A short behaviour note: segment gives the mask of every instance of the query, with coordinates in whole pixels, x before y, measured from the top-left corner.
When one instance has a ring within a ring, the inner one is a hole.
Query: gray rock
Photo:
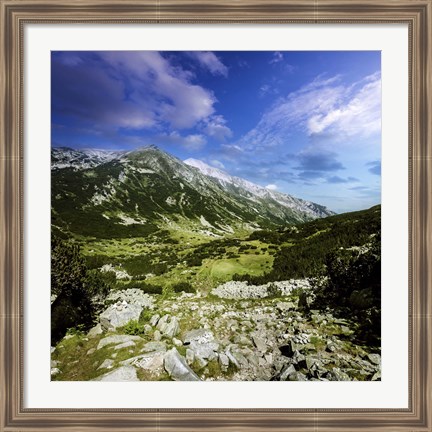
[[[92,348],[87,351],[87,355],[89,355],[93,354],[96,350],[95,348]]]
[[[177,381],[200,381],[199,377],[196,374],[188,365],[185,360],[178,352],[176,348],[173,348],[167,352],[164,357],[164,366],[171,378]]]
[[[144,369],[153,373],[159,373],[163,371],[164,357],[164,352],[161,351],[157,352],[152,352],[144,354],[122,361],[120,364],[125,365],[132,365],[142,369]]]
[[[119,350],[121,349],[135,346],[135,342],[131,340],[127,341],[125,341],[125,342],[115,346],[114,349],[115,350]]]
[[[232,354],[232,355],[236,360],[238,365],[239,363],[240,367],[248,367],[249,365],[249,363],[247,359],[241,352],[237,351],[233,351]],[[227,355],[229,354],[227,353],[226,353]]]
[[[271,365],[272,365],[274,360],[273,355],[272,353],[269,353],[264,356],[264,357],[267,363]]]
[[[256,334],[252,336],[253,341],[258,350],[262,352],[266,352],[267,350],[267,345],[265,339],[259,335]]]
[[[200,328],[202,329],[197,329],[189,331],[186,333],[183,339],[184,340],[184,344],[188,344],[192,342],[193,341],[200,343],[206,343],[214,340],[214,336],[212,332],[210,330]]]
[[[123,302],[119,302],[107,308],[99,317],[102,328],[106,330],[113,330],[117,328],[125,325],[129,322],[134,320],[138,320],[143,309],[143,307],[138,305],[133,304],[129,304],[124,301]]]
[[[219,345],[216,341],[205,343],[200,343],[196,341],[192,341],[190,344],[190,349],[194,351],[195,355],[199,356],[205,359],[210,359],[210,360],[215,357],[215,351],[216,353],[219,347]]]
[[[291,381],[307,381],[307,377],[302,373],[297,371],[289,375],[288,380]]]
[[[294,365],[290,364],[291,365],[286,365],[282,371],[280,378],[281,381],[285,381],[288,380],[289,376],[296,373],[296,368],[295,370]]]
[[[259,365],[259,358],[256,354],[252,353],[249,353],[245,356],[248,362],[248,364],[253,366],[258,367]]]
[[[226,354],[222,353],[219,353],[219,363],[220,365],[222,370],[227,370],[229,365],[229,359]]]
[[[114,361],[110,359],[105,359],[103,363],[98,367],[98,371],[100,369],[111,369],[113,367],[114,363]]]
[[[160,318],[160,315],[158,314],[153,315],[150,319],[149,324],[154,327],[155,326],[156,326]]]
[[[234,339],[234,342],[237,344],[245,346],[253,346],[253,343],[249,338],[242,334],[238,335],[236,335]]]
[[[103,333],[103,331],[102,327],[100,323],[99,323],[91,329],[90,330],[87,335],[90,339],[91,338],[95,337]]]
[[[147,334],[151,332],[152,330],[152,326],[148,324],[145,324],[144,326],[144,330],[145,334]]]
[[[280,302],[276,304],[276,307],[280,312],[284,312],[283,313],[296,308],[295,304],[292,302]]]
[[[173,338],[172,341],[174,345],[178,347],[183,345],[183,342],[180,340],[176,338]]]
[[[190,349],[186,349],[186,361],[188,365],[190,365],[194,362],[195,356],[194,351]]]
[[[100,340],[96,350],[98,350],[108,345],[113,344],[120,344],[131,341],[140,341],[144,340],[142,338],[138,336],[126,335],[112,335],[104,338]]]
[[[339,368],[335,367],[329,374],[330,376],[330,380],[335,381],[351,381],[350,377],[344,372]]]
[[[154,341],[160,341],[162,336],[159,330],[155,330],[154,335],[153,333],[153,337]]]
[[[50,347],[50,352],[51,354],[57,349],[55,347]]]
[[[141,351],[146,352],[165,352],[166,350],[166,346],[165,342],[157,341],[153,341],[146,343],[143,347]]]
[[[139,381],[135,367],[131,366],[123,366],[111,372],[105,374],[95,379],[92,381],[122,382],[130,382]]]
[[[119,290],[111,291],[105,300],[113,302],[125,302],[130,305],[135,305],[141,307],[141,309],[146,308],[153,309],[154,301],[152,297],[141,290],[137,288],[132,288],[124,290]]]
[[[180,330],[179,322],[177,318],[176,317],[172,317],[170,322],[167,325],[163,332],[167,337],[172,338],[178,334]]]
[[[160,332],[166,336],[171,338],[175,336],[179,333],[180,329],[179,324],[177,317],[168,315],[164,315],[159,321],[157,325],[157,328]]]
[[[369,354],[367,357],[372,363],[376,365],[380,365],[381,361],[381,356],[378,354]]]
[[[373,375],[373,376],[371,380],[374,381],[381,380],[381,372],[379,371],[377,372]]]
[[[60,369],[56,368],[52,368],[51,371],[51,376],[54,376],[60,373]]]

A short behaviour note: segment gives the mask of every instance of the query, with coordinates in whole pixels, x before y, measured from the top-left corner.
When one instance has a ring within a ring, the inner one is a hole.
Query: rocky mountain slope
[[[102,238],[115,238],[135,236],[145,236],[161,229],[192,230],[211,237],[219,237],[234,233],[237,229],[250,230],[266,227],[272,227],[288,223],[297,223],[334,214],[323,206],[262,188],[247,181],[219,171],[203,169],[204,165],[190,160],[185,163],[152,145],[141,149],[129,152],[119,152],[52,148],[52,206],[53,226],[62,232]]]
[[[109,289],[92,297],[98,309],[89,323],[76,322],[52,340],[52,380],[138,381],[155,380],[291,380],[348,381],[379,380],[381,376],[380,337],[380,205],[367,210],[334,216],[276,230],[257,231],[242,239],[216,239],[200,245],[186,243],[147,246],[141,249],[124,241],[104,241],[99,245],[109,263],[101,266],[101,262],[88,271],[111,276]],[[67,302],[70,276],[85,271],[84,260],[78,254],[65,261],[66,253],[54,248],[57,274],[62,275],[65,287],[60,294]],[[144,267],[150,254],[155,261],[154,265],[169,264],[160,275],[145,273]],[[52,317],[71,312],[53,298]],[[91,261],[98,241],[91,241],[87,248],[87,266]],[[96,280],[92,274],[83,277],[84,287]],[[165,248],[175,255],[171,264],[164,252]],[[254,266],[255,260],[261,263],[268,262],[267,267]],[[246,272],[238,275],[244,261]],[[125,270],[132,271],[136,266],[136,272],[129,276]],[[81,306],[87,297],[76,300]],[[102,283],[94,284],[100,291]]]
[[[242,283],[228,283],[214,290],[214,300],[200,294],[183,294],[169,298],[157,298],[132,289],[110,294],[109,300],[114,301],[100,317],[100,323],[87,333],[77,332],[68,334],[52,351],[52,376],[54,380],[137,381],[143,380],[221,381],[347,381],[380,380],[380,356],[376,351],[355,344],[354,331],[358,324],[349,319],[336,318],[330,311],[322,312],[315,310],[305,313],[302,293],[310,293],[309,283],[304,280],[289,280],[276,285],[252,286]]]

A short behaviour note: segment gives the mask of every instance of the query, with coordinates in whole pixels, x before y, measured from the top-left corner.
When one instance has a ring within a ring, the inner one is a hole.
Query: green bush
[[[144,324],[139,323],[137,320],[133,320],[129,322],[123,327],[123,333],[124,333],[128,335],[141,335],[145,333],[144,326]]]
[[[65,241],[53,236],[51,243],[51,293],[57,296],[51,307],[51,342],[53,345],[64,336],[69,328],[74,327],[89,328],[92,324],[96,312],[91,298],[96,294],[105,292],[106,286],[94,285],[97,278],[95,274],[89,272],[85,264],[84,258],[81,254],[79,245],[71,241]]]
[[[174,284],[173,287],[174,292],[178,293],[182,292],[191,293],[195,293],[196,291],[195,289],[190,283],[186,282],[181,282]]]

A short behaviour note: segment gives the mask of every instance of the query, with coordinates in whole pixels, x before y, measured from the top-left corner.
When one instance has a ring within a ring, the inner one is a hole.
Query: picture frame
[[[0,365],[0,431],[65,430],[120,431],[239,430],[352,431],[357,430],[432,431],[432,377],[431,275],[429,269],[429,257],[431,253],[431,220],[430,180],[432,175],[432,105],[430,76],[432,72],[432,0],[385,0],[377,1],[360,0],[354,3],[347,0],[276,0],[270,3],[260,0],[217,1],[207,0],[135,1],[85,0],[71,4],[62,0],[0,0],[0,84],[0,113],[0,198],[0,275],[0,354],[2,361]],[[24,209],[24,96],[23,78],[24,64],[24,27],[28,24],[59,24],[77,23],[166,24],[192,25],[197,24],[259,23],[274,24],[359,24],[400,23],[408,25],[409,33],[409,253],[409,407],[405,409],[175,409],[37,409],[24,407],[24,266],[25,235],[23,223]]]

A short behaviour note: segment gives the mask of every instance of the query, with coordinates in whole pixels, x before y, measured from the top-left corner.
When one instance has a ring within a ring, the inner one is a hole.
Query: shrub
[[[65,335],[68,328],[80,326],[85,329],[92,325],[95,313],[95,309],[92,302],[92,296],[97,293],[99,288],[92,285],[95,276],[88,272],[84,259],[81,254],[79,245],[71,241],[65,241],[56,237],[52,237],[51,248],[51,292],[57,296],[51,307],[51,342],[53,345]]]
[[[136,320],[133,320],[129,322],[123,327],[123,332],[128,335],[140,335],[145,333],[144,326],[145,325],[140,323]]]
[[[173,287],[174,292],[178,293],[182,292],[191,293],[195,293],[196,291],[195,289],[190,283],[186,282],[181,282],[174,284]]]

